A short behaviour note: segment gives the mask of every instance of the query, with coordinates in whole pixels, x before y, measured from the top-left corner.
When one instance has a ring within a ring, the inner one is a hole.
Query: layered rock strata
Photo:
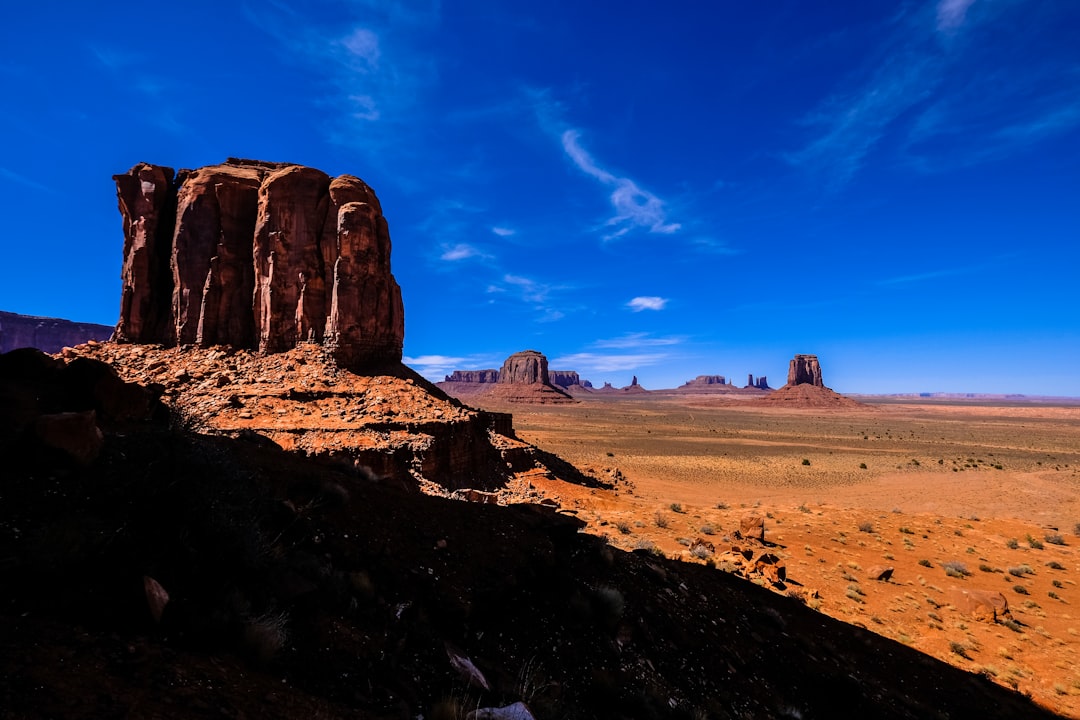
[[[457,383],[495,383],[498,381],[499,371],[495,369],[487,369],[483,370],[464,371],[458,370],[444,377],[444,382]]]
[[[318,170],[298,165],[231,159],[222,164],[174,173],[171,168],[142,163],[115,178],[124,232],[121,314],[113,336],[118,342],[209,346],[223,344],[266,352],[281,352],[306,341],[324,345],[343,366],[356,368],[400,362],[405,322],[400,291],[390,269],[391,237],[376,194],[360,179],[346,174],[333,179]]]

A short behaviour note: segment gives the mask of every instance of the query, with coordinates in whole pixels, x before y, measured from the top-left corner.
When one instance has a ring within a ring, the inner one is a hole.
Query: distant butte
[[[797,408],[840,408],[867,407],[860,403],[837,393],[823,384],[821,367],[817,355],[803,354],[796,354],[789,364],[788,383],[783,387],[762,398],[755,400],[754,404],[771,405],[781,405]]]
[[[450,394],[461,398],[476,399],[485,398],[523,404],[541,404],[575,402],[573,398],[563,387],[558,387],[552,383],[546,355],[534,350],[527,350],[509,355],[500,370],[456,371],[437,385]],[[571,373],[563,371],[563,379],[569,377]],[[571,376],[578,377],[575,371]]]

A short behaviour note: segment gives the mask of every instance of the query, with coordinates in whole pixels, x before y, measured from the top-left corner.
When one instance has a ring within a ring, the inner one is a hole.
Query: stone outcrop
[[[92,340],[108,340],[114,328],[104,325],[74,322],[62,319],[22,315],[14,313],[0,311],[0,353],[22,348],[36,348],[48,353],[58,352],[65,347],[70,347]]]
[[[762,376],[756,379],[752,374],[748,374],[748,379],[747,388],[754,388],[763,390],[767,390],[771,389],[768,385],[766,376]]]
[[[464,371],[458,370],[449,375],[445,375],[444,382],[453,383],[474,383],[485,384],[497,383],[499,376],[499,371],[495,369]]]
[[[333,179],[318,170],[298,165],[231,159],[220,165],[180,171],[144,163],[115,178],[125,237],[122,276],[121,315],[113,336],[119,342],[210,346],[219,344],[278,353],[306,341],[327,346],[338,363],[353,368],[400,362],[405,323],[400,290],[390,270],[391,243],[386,221],[375,193],[360,179],[346,174]]]
[[[803,384],[807,384],[819,387],[824,387],[820,365],[816,355],[804,354],[798,354],[790,361],[787,381],[787,385],[791,386]]]
[[[525,350],[511,355],[507,358],[499,372],[498,384],[529,384],[538,383],[546,385],[551,385],[547,358],[540,352],[533,350]]]

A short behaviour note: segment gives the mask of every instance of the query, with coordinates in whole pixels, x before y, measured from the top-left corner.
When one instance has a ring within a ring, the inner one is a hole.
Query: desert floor
[[[1028,694],[1057,713],[1080,718],[1080,605],[1080,535],[1080,406],[879,403],[855,410],[804,410],[764,408],[708,396],[662,397],[591,398],[574,405],[500,407],[513,412],[518,436],[581,467],[616,468],[626,477],[614,490],[593,490],[554,484],[540,489],[589,522],[590,531],[607,536],[613,545],[628,549],[655,546],[668,555],[696,562],[686,547],[698,537],[720,546],[749,511],[766,515],[766,537],[786,563],[788,576],[810,605],[827,614],[867,628]],[[1013,622],[977,622],[952,605],[956,588],[1000,591],[1009,601]],[[868,577],[871,566],[894,567],[892,578],[884,583]]]

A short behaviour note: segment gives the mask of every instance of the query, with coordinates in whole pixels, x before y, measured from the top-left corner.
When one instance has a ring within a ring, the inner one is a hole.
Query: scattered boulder
[[[88,465],[96,459],[104,442],[104,437],[97,424],[95,410],[80,412],[67,412],[41,415],[35,422],[35,435],[45,445],[63,452],[82,465]]]
[[[1006,597],[1001,592],[982,590],[972,590],[957,588],[950,588],[949,595],[950,602],[961,612],[980,622],[996,622],[1003,619],[1011,619],[1011,614]]]
[[[877,565],[876,565],[871,567],[867,570],[867,574],[870,579],[878,581],[887,582],[890,580],[895,568]]]
[[[143,576],[143,584],[144,592],[149,610],[155,622],[160,622],[165,608],[168,603],[170,598],[166,590],[153,578],[149,576]]]
[[[743,538],[756,540],[763,543],[765,539],[765,528],[764,517],[757,513],[752,512],[743,516],[740,521],[740,532]]]

